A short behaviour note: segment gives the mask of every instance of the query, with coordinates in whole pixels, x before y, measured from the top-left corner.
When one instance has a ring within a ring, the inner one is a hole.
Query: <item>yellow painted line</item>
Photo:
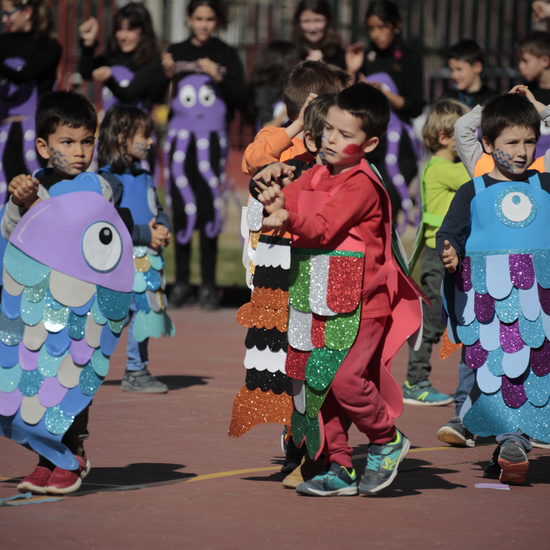
[[[183,482],[186,483],[197,481],[202,481],[219,478],[265,471],[279,471],[280,467],[276,467],[262,468],[246,469],[200,475],[189,479]],[[453,447],[433,447],[431,448],[419,448],[410,450],[409,453],[414,453],[432,451],[446,450],[453,449]],[[353,459],[360,458],[365,458],[368,454],[361,454],[357,455],[353,455]]]
[[[188,479],[185,483],[196,481],[200,481],[219,478],[223,477],[227,477],[237,475],[267,471],[277,471],[281,468],[278,465],[277,467],[261,468],[248,469],[238,470],[223,472],[201,475]]]

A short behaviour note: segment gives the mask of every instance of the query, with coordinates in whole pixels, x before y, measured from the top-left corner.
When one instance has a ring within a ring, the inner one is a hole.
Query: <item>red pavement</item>
[[[533,450],[527,486],[515,487],[508,491],[475,488],[475,484],[483,482],[481,465],[490,458],[493,446],[456,450],[441,444],[434,436],[439,426],[452,417],[453,407],[407,407],[397,424],[408,435],[413,445],[393,485],[376,497],[307,498],[282,487],[279,469],[282,459],[279,443],[281,428],[275,425],[258,426],[238,440],[227,437],[233,399],[244,382],[243,361],[245,329],[235,322],[236,307],[209,313],[193,308],[170,312],[178,329],[176,338],[150,342],[151,371],[171,387],[167,395],[137,395],[120,392],[120,382],[124,369],[125,337],[113,357],[109,375],[97,394],[91,412],[90,439],[86,447],[93,468],[79,492],[55,502],[40,502],[40,496],[27,505],[4,507],[0,515],[0,549],[56,548],[105,549],[135,548],[236,549],[246,548],[281,549],[305,547],[323,549],[381,547],[387,549],[474,548],[547,548],[549,538],[548,503],[550,496],[550,451]],[[15,495],[18,480],[33,469],[36,455],[9,441],[0,439],[0,500]],[[435,360],[434,384],[443,391],[452,392],[455,386],[457,357],[443,362]],[[362,472],[366,442],[354,428],[349,436],[355,451],[356,465]],[[403,348],[394,363],[394,375],[400,383],[405,377],[407,354]]]

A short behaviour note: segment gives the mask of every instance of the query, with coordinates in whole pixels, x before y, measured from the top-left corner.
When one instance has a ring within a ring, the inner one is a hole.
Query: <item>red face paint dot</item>
[[[347,155],[354,155],[360,152],[361,148],[361,146],[356,144],[350,144],[343,149],[343,153]]]

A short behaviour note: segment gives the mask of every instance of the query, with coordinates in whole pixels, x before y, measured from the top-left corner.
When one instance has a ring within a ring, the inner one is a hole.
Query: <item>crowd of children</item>
[[[413,68],[417,56],[401,42],[401,20],[392,1],[372,2],[365,21],[373,42],[373,54],[366,57],[356,44],[348,50],[348,71],[319,60],[296,61],[296,51],[287,42],[274,45],[297,64],[276,82],[258,80],[258,87],[278,84],[269,93],[261,129],[243,155],[242,170],[251,177],[247,222],[249,227],[247,284],[253,289],[251,301],[239,310],[238,321],[248,327],[245,385],[235,400],[229,435],[237,437],[263,421],[283,424],[285,486],[309,496],[373,495],[392,484],[411,442],[394,424],[404,405],[455,405],[455,415],[436,435],[450,445],[474,446],[476,437],[496,436],[497,447],[483,475],[508,483],[523,483],[529,466],[528,451],[550,440],[547,389],[541,380],[548,375],[547,282],[543,264],[550,246],[543,224],[550,211],[549,147],[543,142],[550,110],[550,34],[538,30],[519,43],[519,69],[526,83],[501,96],[483,82],[484,53],[473,40],[462,40],[446,52],[453,87],[429,109],[421,137],[430,156],[420,179],[421,215],[418,244],[423,253],[419,288],[412,281],[394,227],[396,209],[403,208],[403,195],[395,196],[397,179],[386,189],[388,169],[366,160],[388,158],[386,134],[396,116],[408,129],[406,115],[416,116],[422,106],[422,86],[409,98],[405,92],[404,71]],[[97,137],[98,174],[90,184],[82,179],[93,161],[98,120],[93,104],[77,92],[44,92],[35,110],[36,150],[48,167],[33,174],[23,173],[11,179],[1,221],[1,234],[7,241],[38,204],[66,192],[63,181],[83,182],[82,189],[94,189],[113,205],[130,232],[135,267],[122,318],[109,319],[110,337],[86,327],[81,334],[113,351],[117,334],[128,324],[127,364],[121,387],[126,391],[164,394],[169,388],[149,373],[148,338],[175,334],[166,310],[162,252],[172,238],[170,221],[157,197],[151,174],[140,163],[150,157],[154,124],[150,114],[121,97],[104,115]],[[151,65],[156,73],[146,109],[158,98],[158,89],[171,83],[171,122],[165,146],[169,204],[173,210],[177,278],[169,299],[175,308],[196,300],[189,278],[191,235],[200,230],[202,282],[197,296],[202,309],[218,308],[215,274],[218,235],[222,227],[228,125],[234,109],[247,110],[243,69],[236,50],[213,36],[227,24],[227,7],[219,0],[194,0],[186,6],[191,38],[169,47],[160,59],[157,47],[139,49],[145,31],[132,18],[133,8],[149,23],[143,7],[121,9],[113,32],[111,57],[93,62],[98,23],[90,19],[81,28],[89,77],[116,91],[119,87],[109,67],[130,53],[132,69]],[[84,450],[91,399],[106,374],[104,361],[90,356],[81,364],[82,345],[60,351],[62,337],[34,337],[28,350],[74,354],[72,366],[92,364],[95,374],[86,398],[74,405],[72,419],[47,431],[30,413],[28,401],[0,417],[0,433],[32,448],[40,456],[36,467],[17,487],[40,495],[76,492],[91,467]],[[435,390],[430,381],[432,347],[443,337],[463,346],[454,397]],[[368,440],[366,465],[362,477],[355,471],[347,434],[352,423]],[[402,390],[391,375],[392,360],[406,341],[410,346],[407,377]],[[81,306],[73,307],[67,333],[78,340]],[[280,93],[286,117],[270,115],[268,103]],[[0,401],[12,402],[17,382],[1,384]],[[89,298],[92,318],[104,325],[108,320]],[[257,310],[265,308],[276,326],[263,326]],[[24,397],[37,395],[40,384],[29,384],[27,375]],[[103,245],[112,242],[112,229],[97,236]],[[316,3],[303,3],[306,16],[315,16]],[[91,261],[98,271],[109,272],[115,266]],[[64,368],[61,385],[65,393],[70,387]],[[12,303],[0,315],[12,318]],[[5,337],[2,346],[13,346],[16,340]],[[32,444],[38,429],[41,443]],[[60,305],[48,294],[52,308]]]

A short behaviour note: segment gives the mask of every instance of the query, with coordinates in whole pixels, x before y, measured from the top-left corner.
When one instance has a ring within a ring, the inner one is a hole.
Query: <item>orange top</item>
[[[474,177],[486,174],[492,171],[494,167],[494,163],[491,155],[484,153],[483,152],[482,156],[476,163],[474,171]],[[530,167],[532,169],[534,169],[540,172],[545,172],[544,161],[544,155],[536,159]]]
[[[262,167],[272,163],[297,158],[308,163],[312,162],[314,157],[306,149],[303,140],[296,137],[291,140],[284,128],[270,126],[266,126],[259,131],[254,140],[246,149],[244,153],[241,166],[243,173],[252,176]]]

